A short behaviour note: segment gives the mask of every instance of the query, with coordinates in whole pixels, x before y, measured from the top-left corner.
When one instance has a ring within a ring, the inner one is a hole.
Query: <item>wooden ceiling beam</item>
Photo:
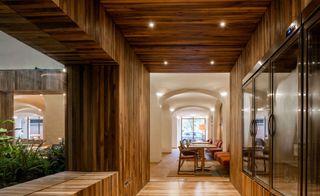
[[[58,61],[64,64],[115,64],[115,62],[102,48],[94,38],[95,37],[89,35],[70,18],[63,11],[59,6],[50,0],[19,0],[15,1],[5,0],[0,1],[0,30],[5,32]]]

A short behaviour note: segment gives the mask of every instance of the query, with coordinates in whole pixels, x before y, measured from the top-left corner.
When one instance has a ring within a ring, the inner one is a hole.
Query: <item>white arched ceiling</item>
[[[192,115],[197,116],[201,116],[206,117],[204,116],[209,116],[210,112],[209,108],[204,107],[192,106],[184,106],[186,107],[179,108],[178,107],[174,113],[175,116],[181,116],[188,117],[192,117]]]
[[[223,100],[219,93],[212,91],[211,91],[204,89],[189,89],[184,88],[186,89],[180,89],[172,91],[169,92],[165,94],[160,98],[159,103],[162,104],[168,100],[169,99],[176,96],[185,94],[196,95],[194,94],[202,95],[202,97],[207,97],[205,96],[212,98],[216,101],[218,100],[221,102]]]
[[[174,73],[170,74],[166,73],[151,73],[150,76],[151,81],[151,85],[156,91],[160,91],[166,93],[177,90],[182,89],[201,89],[210,91],[218,93],[222,91],[228,91],[229,87],[229,73]]]
[[[163,98],[161,105],[162,104],[164,107],[169,106],[167,107],[179,108],[191,105],[193,105],[206,108],[214,108],[217,103],[221,103],[220,102],[217,98],[210,95],[197,92],[182,92],[184,93],[176,94],[175,94],[170,97],[166,97],[165,101]]]
[[[158,104],[166,108],[168,107],[179,108],[190,105],[208,108],[213,108],[218,107],[226,101],[226,97],[221,97],[220,92],[229,92],[229,73],[176,73],[170,74],[154,73],[150,73],[150,86],[151,92],[154,96],[156,93],[160,93],[164,94],[160,97],[158,97]]]
[[[22,106],[26,106],[30,107],[31,106],[42,111],[46,110],[45,109],[45,100],[43,96],[37,95],[15,95],[14,98],[14,109],[15,111],[19,109],[21,109]]]

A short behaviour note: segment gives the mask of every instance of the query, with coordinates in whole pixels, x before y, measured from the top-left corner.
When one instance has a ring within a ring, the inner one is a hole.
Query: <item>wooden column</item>
[[[13,93],[7,92],[1,92],[0,90],[0,121],[11,119],[13,119],[14,112],[13,109],[13,104],[14,102],[13,97]],[[12,130],[14,126],[13,124],[8,123],[0,126],[2,127],[0,128],[5,128],[9,130]]]
[[[118,144],[116,136],[117,112],[118,101],[117,100],[117,66],[81,65],[79,66],[71,66],[67,67],[67,78],[68,83],[67,92],[66,142],[67,166],[67,170],[82,171],[104,171],[117,170],[118,160],[117,156],[118,150]]]

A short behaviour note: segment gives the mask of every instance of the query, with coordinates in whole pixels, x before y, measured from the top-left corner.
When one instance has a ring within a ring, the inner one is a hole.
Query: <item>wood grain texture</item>
[[[66,151],[67,155],[67,162],[68,170],[79,171],[110,171],[117,170],[116,154],[118,153],[118,146],[116,141],[117,107],[117,67],[113,66],[92,65],[80,66],[71,66],[67,68],[68,72],[67,107]]]
[[[134,49],[139,58],[146,67],[152,72],[229,72],[248,41],[252,33],[270,4],[271,0],[255,1],[233,0],[224,1],[220,0],[203,0],[199,1],[195,0],[188,1],[176,0],[167,1],[125,0],[101,0],[101,2],[114,21],[120,28],[125,37]],[[155,29],[148,28],[148,21],[155,21]],[[220,28],[219,24],[223,20],[227,23],[226,28]],[[163,66],[163,60],[169,61],[169,66]],[[217,63],[213,66],[210,65],[211,58]]]
[[[98,1],[84,0],[75,1],[71,0],[19,0],[15,1],[3,0],[1,6],[3,15],[0,26],[2,30],[48,55],[69,66],[90,66],[101,65],[118,67],[117,84],[117,102],[110,102],[103,100],[102,93],[106,96],[110,93],[107,89],[97,89],[95,93],[91,87],[100,88],[103,82],[100,74],[96,77],[88,70],[84,72],[88,75],[81,75],[79,71],[71,68],[69,82],[74,81],[68,89],[68,101],[71,105],[68,109],[68,132],[67,139],[74,143],[67,147],[71,158],[68,160],[69,168],[80,170],[105,170],[112,168],[119,170],[120,195],[135,195],[149,180],[149,73],[138,59],[134,52],[105,10]],[[97,106],[99,103],[112,105],[117,113],[113,118],[115,122],[115,132],[106,129],[102,122],[105,120],[111,123],[108,111]],[[116,139],[108,143],[105,138],[114,138]],[[111,137],[102,135],[110,133],[115,135]],[[108,145],[116,144],[111,149]],[[108,160],[101,160],[107,156]],[[78,123],[73,125],[71,121]],[[88,161],[81,158],[88,158]],[[100,67],[98,71],[104,69]],[[85,141],[85,145],[80,141]],[[103,154],[108,151],[108,155]],[[89,154],[95,152],[99,154]],[[77,142],[76,138],[81,139]]]
[[[100,46],[93,36],[87,34],[82,28],[63,12],[55,3],[50,0],[17,0],[19,1],[2,0],[0,3],[0,30],[4,31],[14,37],[47,55],[65,64],[82,64],[84,63],[103,64],[115,62],[110,57]],[[86,14],[78,13],[81,15],[86,16]]]
[[[247,45],[241,54],[232,70],[230,75],[231,79],[230,86],[230,99],[231,129],[231,164],[230,169],[231,177],[231,181],[240,192],[242,188],[241,183],[242,177],[238,174],[242,173],[242,160],[241,156],[242,140],[242,116],[241,112],[242,102],[242,91],[241,93],[242,80],[265,54],[274,49],[275,45],[284,39],[287,28],[291,23],[294,20],[300,15],[302,11],[312,0],[288,0],[284,1],[280,0],[274,0],[262,19],[254,33],[252,35]]]
[[[86,172],[62,172],[52,175],[48,176],[24,183],[2,189],[0,191],[0,195],[13,196],[22,196],[26,195],[37,196],[59,195],[80,196],[93,196],[91,195],[101,196],[105,195],[112,196],[119,196],[118,191],[116,187],[118,186],[118,173],[116,172],[84,173]]]
[[[242,174],[242,194],[240,195],[247,196],[271,196],[271,193],[267,190],[251,179],[251,178],[244,174]]]
[[[13,93],[3,92],[0,91],[0,121],[9,120],[7,119],[12,119],[14,115],[14,109],[13,104],[14,100]],[[14,126],[14,125],[10,123],[5,123],[7,124],[2,124],[0,128],[5,128],[9,130],[13,130]]]
[[[48,94],[53,93],[64,93],[66,88],[66,74],[61,71],[63,70],[10,70],[6,71],[0,71],[0,91],[5,92],[10,92],[19,93],[21,92],[33,94],[48,93]]]

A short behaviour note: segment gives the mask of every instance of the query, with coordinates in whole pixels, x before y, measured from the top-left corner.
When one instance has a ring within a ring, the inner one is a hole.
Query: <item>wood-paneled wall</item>
[[[271,196],[271,193],[267,190],[254,181],[246,175],[244,174],[242,174],[242,190],[241,195],[246,196]]]
[[[78,66],[70,66],[67,68],[68,72],[67,105],[66,145],[67,159],[67,169],[74,171],[111,171],[117,169],[116,154],[118,151],[118,145],[116,141],[117,107],[117,66],[89,65]]]
[[[75,1],[71,0],[21,0],[15,1],[3,0],[4,5],[0,5],[0,14],[7,18],[1,18],[5,28],[3,30],[56,59],[65,63],[70,71],[68,81],[72,83],[68,88],[68,103],[72,104],[68,108],[68,131],[67,140],[72,143],[66,147],[70,158],[68,162],[70,169],[85,170],[100,170],[115,169],[119,171],[119,177],[120,195],[135,195],[149,180],[149,74],[112,20],[98,1],[86,0]],[[97,89],[95,93],[92,88],[97,88],[110,83],[103,83],[100,73],[104,69],[96,65],[117,66],[117,102],[110,102],[103,100],[102,93],[108,98],[111,89]],[[101,103],[114,105],[116,113],[115,117],[108,116],[109,112],[97,105]],[[110,120],[110,118],[115,119],[115,132],[107,130],[108,123],[102,124],[104,120]],[[26,21],[31,24],[29,32],[15,27],[21,22],[20,26],[26,26]],[[88,66],[95,67],[95,73],[89,70]],[[105,142],[110,138],[116,138],[112,142]],[[77,66],[82,67],[82,71],[78,70]],[[102,136],[110,133],[114,135]],[[83,145],[82,140],[88,145]],[[8,21],[14,21],[11,25]],[[113,149],[109,146],[114,144]]]
[[[64,11],[70,17],[86,32],[94,38],[101,46],[115,61],[119,66],[118,101],[118,122],[117,127],[116,140],[118,147],[116,160],[119,177],[120,195],[136,195],[139,191],[149,180],[149,163],[150,161],[149,148],[149,73],[138,59],[136,55],[110,17],[100,5],[95,1],[85,0],[77,1],[65,0],[55,1]]]
[[[241,184],[242,178],[241,179],[242,167],[241,153],[242,143],[242,114],[241,116],[242,99],[241,90],[242,80],[262,57],[275,47],[277,43],[285,38],[285,33],[288,26],[300,15],[302,10],[312,1],[310,0],[274,0],[262,19],[247,45],[240,56],[232,70],[230,75],[231,79],[230,85],[231,97],[230,103],[231,103],[230,109],[231,127],[231,164],[230,168],[231,176],[231,180],[240,193],[242,188]]]

